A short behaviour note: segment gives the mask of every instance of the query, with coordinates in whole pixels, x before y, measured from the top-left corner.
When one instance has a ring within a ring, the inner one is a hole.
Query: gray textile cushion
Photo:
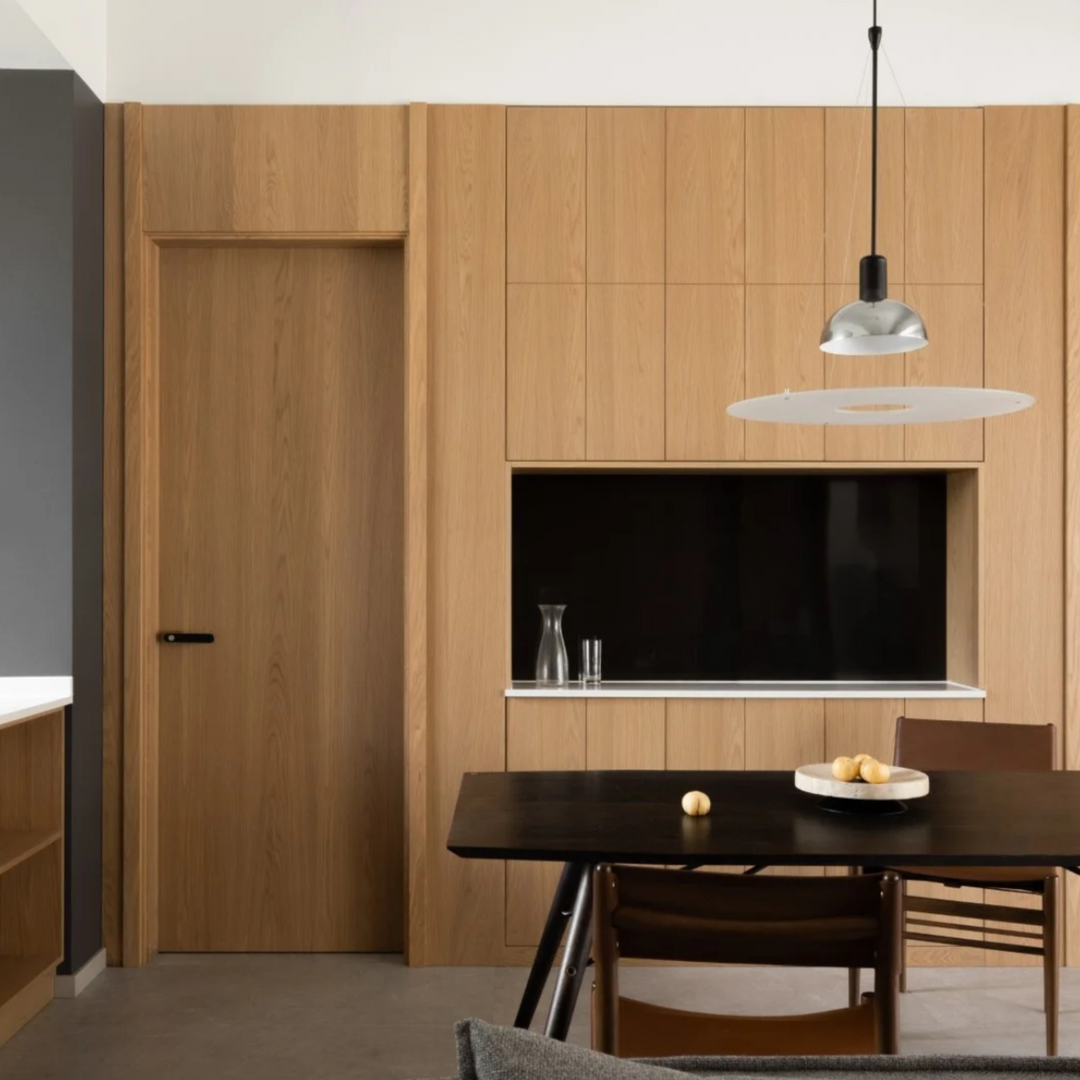
[[[1080,1059],[1052,1058],[950,1057],[788,1057],[754,1058],[727,1057],[652,1059],[647,1062],[617,1059],[522,1030],[499,1027],[475,1019],[460,1022],[456,1027],[460,1080],[686,1080],[687,1076],[728,1080],[812,1076],[814,1080],[857,1080],[883,1073],[901,1073],[913,1077],[940,1075],[960,1080],[1023,1080],[1028,1077],[1040,1078],[1048,1074],[1080,1077]]]

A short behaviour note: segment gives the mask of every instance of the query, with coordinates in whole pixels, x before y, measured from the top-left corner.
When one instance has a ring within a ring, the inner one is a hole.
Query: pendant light
[[[761,422],[866,426],[959,421],[1000,416],[1030,407],[1036,402],[1032,396],[1020,392],[977,387],[888,386],[775,393],[730,404],[726,412],[737,418]],[[888,298],[886,258],[877,251],[878,124],[878,56],[883,32],[877,22],[877,0],[873,0],[873,24],[869,29],[872,64],[871,252],[860,260],[859,299],[838,309],[827,322],[820,338],[820,350],[834,355],[874,357],[910,352],[924,347],[930,342],[921,316],[907,304]]]
[[[827,322],[821,336],[820,349],[827,353],[850,356],[885,355],[908,352],[923,348],[928,344],[926,328],[917,312],[908,305],[887,298],[887,265],[885,257],[877,252],[878,132],[878,58],[882,32],[877,22],[877,0],[873,1],[873,23],[868,32],[872,57],[871,153],[871,252],[861,259],[859,270],[859,299],[840,308]]]

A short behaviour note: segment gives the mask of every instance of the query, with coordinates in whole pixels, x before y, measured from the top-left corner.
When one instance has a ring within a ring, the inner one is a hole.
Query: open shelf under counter
[[[579,682],[572,682],[566,687],[538,686],[534,681],[515,681],[505,691],[505,697],[540,698],[635,698],[833,699],[984,699],[986,690],[950,680],[934,681],[605,681],[597,687],[585,687]]]

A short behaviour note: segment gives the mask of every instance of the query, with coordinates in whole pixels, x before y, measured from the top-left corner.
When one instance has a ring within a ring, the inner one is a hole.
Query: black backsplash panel
[[[605,680],[680,679],[943,679],[945,675],[945,556],[946,486],[943,474],[562,474],[515,474],[512,483],[512,677],[532,679],[540,630],[539,603],[566,603],[564,626],[572,678],[578,674],[578,641],[584,636],[602,638]]]

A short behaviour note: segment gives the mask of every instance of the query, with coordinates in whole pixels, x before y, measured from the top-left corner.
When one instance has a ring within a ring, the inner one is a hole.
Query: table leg
[[[592,935],[592,866],[588,864],[575,864],[579,869],[579,880],[565,948],[550,1006],[545,1032],[547,1036],[562,1041],[566,1039],[588,965]]]
[[[587,877],[592,868],[588,865],[568,862],[564,866],[552,900],[541,937],[514,1023],[514,1027],[526,1029],[530,1027],[564,934],[567,923],[571,915],[583,872]]]

